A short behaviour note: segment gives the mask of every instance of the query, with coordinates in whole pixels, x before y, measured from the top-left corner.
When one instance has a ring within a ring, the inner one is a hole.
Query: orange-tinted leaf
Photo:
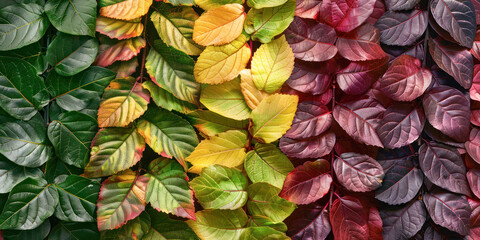
[[[96,59],[94,64],[98,66],[105,67],[109,66],[116,61],[126,61],[131,59],[139,53],[141,49],[145,47],[146,43],[144,39],[140,37],[125,39],[120,41],[110,40],[103,41],[99,48],[99,53]]]
[[[124,20],[131,20],[145,15],[148,11],[152,3],[152,0],[127,0],[115,4],[100,8],[100,15],[106,17]]]

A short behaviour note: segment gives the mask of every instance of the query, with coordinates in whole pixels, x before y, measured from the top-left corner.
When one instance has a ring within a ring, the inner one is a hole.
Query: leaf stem
[[[146,44],[144,49],[143,50],[141,66],[139,79],[140,79],[141,82],[143,82],[146,57],[147,51],[149,44]],[[148,18],[148,14],[144,15],[144,28],[142,36],[146,40],[147,22]],[[138,82],[138,79],[137,80]]]

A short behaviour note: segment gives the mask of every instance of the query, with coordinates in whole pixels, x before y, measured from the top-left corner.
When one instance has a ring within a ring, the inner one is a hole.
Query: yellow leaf
[[[279,139],[291,126],[297,107],[298,101],[298,97],[294,95],[274,94],[263,99],[257,107],[251,112],[251,119],[254,125],[250,127],[250,131],[254,138],[261,142],[270,143]]]
[[[244,2],[244,0],[195,0],[195,4],[205,10],[210,10],[221,6],[227,4],[234,3],[243,4]]]
[[[209,46],[201,53],[194,67],[194,76],[196,81],[200,83],[215,84],[223,83],[231,80],[238,76],[239,72],[245,68],[250,59],[251,53],[249,46],[246,44],[247,38],[246,36],[242,34],[237,39],[230,43],[222,46]]]
[[[240,72],[241,80],[241,91],[247,104],[251,109],[255,109],[262,99],[269,95],[270,94],[264,92],[257,89],[253,81],[252,75],[250,69],[245,69]]]
[[[204,46],[215,45],[223,45],[231,42],[237,38],[242,33],[243,25],[246,15],[243,6],[239,4],[227,4],[203,13],[195,22],[193,34],[193,40],[199,44]]]
[[[247,139],[247,134],[245,131],[235,130],[229,130],[229,131],[218,134],[202,141],[195,149],[190,156],[185,159],[194,165],[187,171],[194,173],[199,174],[203,168],[212,165],[217,164],[229,167],[236,167],[242,165],[246,154],[245,146]]]
[[[100,15],[111,18],[125,20],[132,20],[139,17],[145,15],[148,11],[152,3],[152,0],[128,0],[100,8]]]
[[[281,88],[283,84],[290,76],[294,67],[294,53],[286,40],[284,34],[282,36],[266,44],[263,44],[255,53],[252,59],[251,68],[254,83],[257,88],[268,93],[272,93]]]

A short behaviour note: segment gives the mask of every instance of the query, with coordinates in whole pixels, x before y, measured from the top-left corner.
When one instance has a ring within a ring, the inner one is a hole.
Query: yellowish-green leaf
[[[189,220],[188,219],[187,223],[195,232],[200,239],[205,240],[234,240],[239,239],[242,233],[246,231],[246,228],[244,228],[248,221],[248,217],[242,208],[234,210],[205,210],[197,212],[196,215],[197,221]]]
[[[210,10],[221,6],[227,4],[235,3],[242,4],[244,3],[244,0],[195,0],[195,3],[200,7],[205,10]]]
[[[174,110],[180,112],[187,113],[199,108],[194,104],[190,103],[176,98],[173,94],[163,89],[151,81],[147,81],[143,83],[143,87],[149,91],[152,98],[157,106],[161,107],[170,111]]]
[[[258,9],[264,8],[275,7],[283,4],[288,0],[247,0],[247,2],[248,6],[253,8]]]
[[[124,39],[140,36],[142,34],[144,27],[142,23],[140,18],[138,18],[128,21],[119,20],[98,16],[96,20],[96,31],[108,36],[111,38]]]
[[[265,216],[271,218],[275,222],[282,222],[286,218],[295,210],[296,206],[295,204],[289,201],[278,196],[281,190],[280,189],[269,184],[264,182],[257,182],[249,186],[247,190],[249,199],[247,203],[247,207],[250,214],[255,215]]]
[[[188,121],[197,128],[197,130],[207,136],[215,136],[216,134],[230,130],[247,130],[248,120],[239,121],[224,117],[218,114],[211,111],[205,110],[197,110],[192,112],[191,112],[186,116]]]
[[[152,3],[152,0],[127,0],[115,4],[100,8],[100,15],[111,18],[125,20],[132,20],[141,17],[147,13]]]
[[[240,72],[241,80],[241,91],[247,104],[251,109],[255,109],[260,102],[267,96],[269,96],[269,94],[258,89],[255,85],[253,81],[253,78],[250,69],[245,69]]]

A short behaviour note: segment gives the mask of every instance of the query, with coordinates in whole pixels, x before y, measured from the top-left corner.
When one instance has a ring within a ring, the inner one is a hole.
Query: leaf
[[[384,229],[383,236],[385,240],[406,239],[413,237],[416,233],[420,231],[426,220],[427,214],[426,210],[421,200],[415,200],[401,208],[390,209],[388,208],[380,211],[380,214],[383,221],[383,227]]]
[[[330,188],[332,182],[332,178],[329,173],[330,169],[330,164],[325,159],[320,159],[313,162],[308,161],[292,170],[287,176],[282,190],[279,194],[279,196],[287,200],[296,204],[308,204],[316,201],[326,195]]]
[[[41,178],[43,174],[41,170],[37,168],[28,168],[14,164],[9,161],[4,157],[0,155],[0,182],[2,182],[2,185],[0,185],[0,193],[9,193],[13,188],[15,186],[22,181],[28,177],[33,178]]]
[[[282,36],[266,44],[263,44],[255,53],[252,59],[251,66],[252,77],[256,87],[260,90],[270,93],[277,91],[290,76],[294,66],[294,56],[292,51],[283,34]]]
[[[435,128],[458,141],[463,142],[468,139],[469,131],[469,120],[470,118],[469,101],[459,90],[446,86],[442,86],[432,89],[423,96],[423,107],[427,118],[430,124]]]
[[[288,42],[294,53],[296,58],[306,61],[325,61],[334,57],[338,51],[336,46],[334,44],[337,38],[337,36],[334,29],[326,24],[318,23],[314,24],[310,21],[308,22],[296,16],[293,21],[285,31],[285,35]]]
[[[406,146],[406,147],[394,149],[390,150],[391,149],[379,149],[379,150],[376,157],[377,162],[382,166],[385,172],[387,172],[397,164],[408,165],[408,163],[403,163],[406,161],[416,161],[417,157],[417,152],[414,148],[410,146]]]
[[[102,42],[99,48],[99,52],[95,60],[94,64],[98,66],[105,67],[112,65],[115,61],[126,61],[130,60],[140,52],[142,48],[146,47],[146,41],[141,37],[132,38],[121,40],[110,40]]]
[[[133,128],[104,128],[99,131],[92,142],[92,147],[90,161],[85,168],[85,176],[90,178],[95,177],[108,176],[129,168],[137,163],[141,159],[145,146],[145,142],[142,136]]]
[[[384,172],[382,166],[372,158],[366,155],[355,153],[342,153],[340,156],[336,157],[333,163],[333,168],[339,182],[350,191],[361,192],[366,192],[374,190],[380,187],[384,176]]]
[[[241,34],[238,38],[229,43],[222,46],[208,46],[200,55],[194,67],[194,72],[195,80],[200,83],[215,84],[220,84],[231,80],[238,76],[241,70],[244,70],[251,57],[251,50],[247,43],[246,45],[247,35]]]
[[[194,23],[198,18],[198,14],[190,7],[174,7],[171,5],[164,3],[160,3],[154,6],[155,11],[151,15],[151,19],[159,35],[166,44],[184,52],[189,55],[198,55],[202,52],[203,48],[195,43],[192,38],[193,34]]]
[[[97,9],[95,0],[71,0],[67,1],[63,0],[47,0],[45,7],[45,12],[53,26],[58,30],[62,32],[74,35],[87,35],[95,37],[95,31],[96,13]]]
[[[2,154],[11,161],[19,165],[29,167],[38,167],[44,164],[48,160],[53,157],[53,148],[49,145],[48,145],[46,133],[47,131],[42,118],[38,115],[35,115],[31,120],[27,121],[16,120],[5,116],[0,115],[0,122],[2,123],[0,126],[0,153]]]
[[[444,29],[458,42],[463,46],[471,49],[475,35],[476,20],[475,15],[475,10],[474,6],[471,1],[453,0],[433,0],[430,5],[430,10],[434,19],[435,19],[436,23]]]
[[[313,63],[303,62],[296,60],[294,66],[294,68],[290,77],[286,82],[288,86],[294,89],[303,93],[311,94],[316,95],[321,94],[325,92],[330,88],[330,84],[332,80],[329,70],[329,62],[325,62],[328,64],[317,64]]]
[[[380,216],[380,214],[378,210],[375,206],[370,206],[368,214],[369,214],[367,223],[369,230],[369,238],[372,239],[383,239],[382,235],[383,231],[383,222]]]
[[[11,192],[3,210],[0,216],[0,229],[8,229],[27,230],[35,228],[41,225],[41,223],[54,213],[55,207],[58,202],[58,193],[52,186],[42,179],[27,178],[14,187]]]
[[[147,212],[150,216],[151,220],[151,224],[150,231],[142,238],[146,240],[165,239],[189,239],[194,240],[198,239],[198,238],[193,231],[185,222],[176,220],[170,219],[167,214],[148,209]]]
[[[476,197],[480,196],[480,170],[478,169],[470,169],[467,173],[466,175],[470,188]]]
[[[406,46],[414,44],[424,33],[428,25],[428,11],[414,10],[410,12],[401,13],[397,12],[389,11],[382,15],[375,25],[380,31],[380,41],[385,44],[391,45],[402,46]]]
[[[314,19],[318,14],[320,10],[321,6],[321,1],[319,0],[297,0],[297,2],[295,12],[295,16],[297,16],[303,18],[307,18]]]
[[[100,15],[111,18],[123,20],[130,20],[146,15],[152,3],[152,0],[126,0],[121,2],[115,1],[118,2],[114,4],[110,4],[107,6],[102,6],[100,9]]]
[[[421,107],[415,107],[409,104],[398,104],[388,107],[378,125],[377,132],[385,148],[398,148],[410,144],[419,138],[422,132],[426,119]]]
[[[211,165],[218,164],[227,167],[236,167],[242,164],[246,155],[246,151],[244,147],[247,141],[247,135],[245,131],[234,130],[230,130],[211,137],[200,142],[191,155],[184,159],[193,165],[188,171],[192,173],[200,174],[203,168]]]
[[[374,8],[372,14],[369,16],[365,22],[370,24],[374,25],[378,20],[386,11],[385,5],[385,1],[377,0],[376,0],[374,5],[373,8]],[[373,237],[380,238],[381,238],[379,234]]]
[[[47,30],[49,26],[49,22],[47,18],[44,14],[44,10],[43,1],[27,2],[22,1],[18,2],[14,1],[9,1],[5,3],[2,3],[2,7],[0,11],[0,34],[0,51],[4,51],[16,49],[29,45],[40,40]]]
[[[326,106],[319,103],[313,102],[302,102],[298,104],[294,119],[291,127],[284,136],[289,138],[296,139],[303,139],[311,137],[318,136],[323,133],[330,128],[332,123],[333,119],[331,112]]]
[[[48,64],[46,60],[45,52],[44,51],[41,46],[40,42],[36,42],[21,48],[9,51],[4,52],[0,52],[0,55],[5,56],[18,58],[24,60],[28,62],[34,66],[36,70],[38,75],[42,74],[46,69],[47,71]]]
[[[176,161],[164,158],[158,158],[150,163],[148,167],[148,173],[144,176],[149,179],[145,194],[145,200],[153,206],[157,211],[161,211],[166,213],[170,213],[180,217],[190,218],[195,220],[195,209],[193,203],[193,193],[188,184],[188,178],[184,171],[184,167],[179,164]]]
[[[116,4],[122,2],[126,1],[127,0],[102,0],[98,1],[98,3],[99,7],[104,7]]]
[[[253,124],[250,130],[250,132],[253,137],[261,142],[270,143],[279,139],[290,127],[297,107],[298,97],[293,95],[274,94],[263,99],[257,107],[252,112],[250,117]]]
[[[361,203],[357,198],[350,196],[345,196],[341,198],[337,198],[333,203],[331,207],[330,214],[330,221],[335,239],[358,239],[367,240],[369,235],[368,234],[367,215]]]
[[[403,10],[409,10],[414,8],[420,1],[421,0],[386,0],[385,3],[387,7],[388,10],[396,11]]]
[[[244,0],[195,0],[195,4],[205,10],[210,10],[224,5],[234,3],[243,4],[244,2]]]
[[[243,240],[265,240],[270,239],[289,240],[289,238],[283,233],[272,228],[268,227],[250,227],[245,229],[245,230],[238,239]]]
[[[247,201],[247,190],[248,180],[242,173],[240,170],[229,168],[219,165],[211,165],[211,166],[204,168],[198,177],[194,178],[190,183],[195,193],[197,199],[204,209],[227,209],[234,210],[243,207]]]
[[[269,94],[257,89],[253,80],[252,74],[250,69],[245,69],[240,72],[241,80],[240,87],[241,85],[241,91],[246,103],[250,109],[255,109],[260,102],[267,96],[269,96]]]
[[[95,221],[95,211],[98,195],[100,188],[100,184],[96,181],[88,179],[75,175],[70,175],[61,183],[53,185],[57,190],[59,197],[59,204],[56,206],[55,215],[58,219],[65,221],[80,222],[88,222]]]
[[[28,120],[32,118],[37,112],[39,110],[49,103],[49,98],[42,78],[39,77],[35,68],[27,62],[23,60],[9,57],[0,57],[0,88],[2,89],[0,92],[0,107],[9,114],[17,119]]]
[[[112,70],[112,71],[116,72],[116,78],[125,78],[135,73],[138,66],[138,61],[135,57],[127,61],[118,61],[109,66],[108,69]]]
[[[49,182],[55,182],[56,178],[62,175],[65,175],[58,179],[64,180],[67,176],[72,175],[74,174],[79,175],[83,173],[83,169],[74,167],[75,166],[68,165],[65,163],[56,158],[52,158],[44,165],[42,170],[44,174],[45,179]]]
[[[245,19],[245,15],[243,6],[239,4],[227,4],[207,11],[200,16],[195,22],[193,29],[193,40],[197,43],[204,46],[228,44],[236,39],[241,35],[243,28],[243,24]]]
[[[245,231],[244,227],[249,219],[243,209],[237,209],[235,210],[204,210],[196,212],[197,221],[189,220],[188,219],[187,223],[195,232],[197,236],[201,239],[239,239],[240,235]],[[228,219],[228,221],[219,221],[219,219]]]
[[[348,66],[338,72],[336,76],[336,80],[341,90],[350,95],[359,95],[364,93],[369,90],[373,83],[374,83],[384,74],[388,67],[388,58],[386,57],[378,60],[368,61],[350,62]]]
[[[459,153],[456,149],[440,143],[432,142],[427,142],[421,146],[419,150],[419,161],[421,169],[427,178],[434,184],[450,191],[466,195],[469,195],[468,184],[465,175],[466,173],[466,169],[462,159]]]
[[[247,190],[248,192],[248,197],[247,208],[249,212],[253,215],[257,215],[264,216],[271,218],[274,222],[282,222],[286,218],[293,212],[296,207],[294,203],[288,201],[278,196],[281,190],[267,183],[262,182],[258,182],[250,185]]]
[[[170,111],[174,110],[183,113],[188,113],[197,109],[198,107],[194,104],[178,99],[174,95],[160,87],[151,81],[146,81],[142,83],[143,88],[148,90],[150,94],[156,105]]]
[[[130,77],[123,79],[116,79],[112,81],[105,91],[102,98],[98,112],[98,119],[99,127],[125,127],[143,114],[147,109],[150,98],[147,91],[143,88],[141,84],[137,84],[134,78]]]
[[[290,157],[297,158],[318,158],[324,156],[328,154],[333,150],[336,140],[335,133],[329,132],[320,136],[316,136],[311,138],[300,140],[292,139],[285,137],[280,138],[279,146],[283,153]]]
[[[470,94],[470,98],[471,100],[480,101],[480,74],[479,76],[480,70],[480,64],[478,64],[474,66],[474,73],[473,82],[469,92]]]
[[[431,222],[427,222],[428,226],[424,231],[424,235],[425,239],[453,239],[457,240],[464,239],[464,236],[461,235],[455,232],[453,232],[434,223],[430,221]]]
[[[124,20],[120,20],[114,19],[98,16],[96,19],[96,31],[111,38],[115,38],[121,40],[140,36],[144,29],[143,25],[140,18],[136,18],[128,21]]]
[[[130,221],[128,221],[125,225],[120,228],[107,231],[101,231],[100,239],[104,240],[127,239],[142,239],[147,234],[151,227],[151,222],[149,214],[142,212],[139,216]]]
[[[385,110],[382,105],[373,99],[369,98],[363,98],[361,99],[337,104],[333,110],[333,115],[335,119],[339,124],[348,134],[351,137],[358,142],[369,145],[383,147],[381,141],[376,132],[376,129],[379,123],[378,116],[382,114]]]
[[[480,132],[478,128],[472,128],[469,139],[470,140],[465,143],[465,148],[470,157],[476,161],[476,162],[480,162]]]
[[[263,43],[267,43],[271,41],[274,37],[282,33],[290,24],[293,20],[295,11],[295,7],[296,3],[294,0],[288,0],[282,5],[275,7],[258,9],[252,8],[248,11],[245,21],[244,26],[244,30],[251,36],[252,40],[259,41]]]
[[[210,110],[225,117],[230,118],[236,120],[244,120],[249,118],[251,111],[244,99],[241,90],[240,81],[237,77],[237,79],[217,85],[209,85],[203,88],[201,92],[200,101],[205,106]]]
[[[175,6],[177,5],[181,5],[192,6],[194,4],[194,0],[169,0],[167,1],[171,3]]]
[[[186,54],[180,51],[168,46],[160,40],[155,40],[153,47],[154,51],[150,51],[146,59],[146,68],[153,82],[183,101],[187,101],[191,103],[197,103],[200,89],[200,85],[196,83],[193,75],[194,63],[193,59]]]
[[[251,216],[247,224],[247,227],[253,227],[251,228],[258,227],[268,227],[281,232],[285,232],[287,230],[287,226],[282,222],[273,222],[273,220],[272,219],[265,216],[255,215],[257,216]]]
[[[472,212],[470,216],[470,232],[469,236],[472,238],[474,238],[478,237],[480,233],[479,230],[480,225],[479,224],[480,219],[479,215],[480,211],[480,206],[478,201],[469,198],[468,201],[472,209]]]
[[[50,232],[51,226],[50,221],[47,219],[39,226],[33,229],[27,230],[4,230],[2,234],[2,236],[6,239],[16,239],[23,240],[21,239],[37,240],[41,240],[46,239]]]
[[[351,61],[363,61],[381,59],[387,56],[379,44],[380,37],[380,33],[378,29],[373,26],[369,24],[365,24],[350,32],[339,35],[337,40],[336,45],[338,49],[338,53],[343,57]],[[354,0],[347,0],[350,1],[356,1]]]
[[[379,80],[379,89],[389,97],[394,100],[399,101],[412,101],[422,95],[430,85],[432,77],[431,73],[428,69],[422,68],[419,60],[409,55],[402,55],[391,64],[385,74]]]
[[[327,0],[322,2],[319,13],[319,17],[321,21],[333,27],[338,31],[343,32],[349,32],[361,25],[370,16],[373,11],[373,7],[375,3],[375,0]]]
[[[65,222],[59,222],[52,230],[49,236],[49,240],[75,239],[99,239],[99,234],[96,225],[93,223],[87,223]]]
[[[186,115],[187,119],[191,124],[195,126],[196,129],[207,136],[214,136],[219,133],[225,132],[229,130],[247,130],[248,120],[239,121],[224,117],[215,113],[211,111],[205,110],[197,110],[192,112],[191,112]]]
[[[244,164],[244,168],[247,174],[249,179],[254,183],[259,182],[265,182],[269,184],[278,188],[282,188],[286,177],[288,173],[294,169],[293,165],[287,157],[274,145],[270,144],[266,144],[256,143],[254,149],[248,152],[246,156]]]
[[[118,228],[123,225],[129,220],[136,218],[144,209],[146,204],[145,199],[145,192],[147,187],[148,179],[146,176],[141,176],[129,169],[128,169],[110,177],[102,183],[102,185],[97,203],[97,219],[98,229],[101,231]]]
[[[326,239],[331,230],[331,226],[329,220],[327,205],[324,207],[318,205],[299,206],[285,221],[288,227],[287,235],[291,236],[292,240],[311,239],[315,239],[322,240]]]
[[[471,87],[473,75],[473,57],[469,51],[454,44],[452,44],[444,40],[430,38],[428,44],[430,53],[433,59],[438,66],[443,70],[453,77],[460,85],[466,89],[468,89]]]
[[[465,196],[444,192],[442,193],[428,193],[423,196],[423,200],[430,215],[432,219],[435,223],[448,229],[456,232],[462,235],[467,235],[469,231],[469,222],[471,213],[471,209]]]

